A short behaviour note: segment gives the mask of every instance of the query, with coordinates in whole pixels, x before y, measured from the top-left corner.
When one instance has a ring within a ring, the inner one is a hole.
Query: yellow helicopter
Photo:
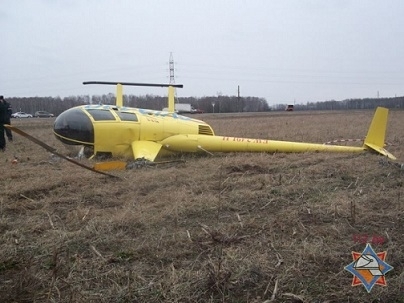
[[[152,162],[159,158],[175,153],[202,152],[206,153],[221,152],[272,152],[292,153],[303,152],[341,152],[354,153],[372,151],[383,155],[391,159],[396,159],[391,153],[384,149],[385,135],[387,125],[388,109],[379,107],[375,113],[366,137],[362,146],[343,146],[309,143],[223,136],[216,136],[211,126],[203,121],[174,113],[174,88],[184,87],[179,84],[156,84],[121,82],[89,81],[82,84],[93,84],[116,85],[116,105],[83,105],[66,110],[56,118],[53,132],[60,141],[66,144],[84,146],[91,157],[103,156],[122,157],[133,160],[148,161]],[[142,86],[168,87],[168,111],[160,111],[127,107],[123,106],[123,85]],[[95,170],[106,170],[124,168],[127,163],[122,161],[114,161],[107,164],[99,163],[94,166]],[[12,129],[16,131],[15,127],[5,126]],[[20,134],[24,133],[18,130]]]

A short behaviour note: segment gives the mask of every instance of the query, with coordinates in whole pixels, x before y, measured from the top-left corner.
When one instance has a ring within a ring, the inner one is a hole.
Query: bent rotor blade
[[[97,173],[107,176],[115,178],[119,178],[119,177],[94,169],[83,164],[70,158],[65,156],[62,154],[57,152],[56,149],[46,144],[38,139],[19,129],[13,126],[9,125],[4,125],[5,127],[18,134],[26,138],[47,150],[48,151],[74,164],[91,171]]]

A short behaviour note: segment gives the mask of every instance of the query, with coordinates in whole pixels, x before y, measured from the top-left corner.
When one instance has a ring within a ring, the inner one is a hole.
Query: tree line
[[[57,115],[70,108],[76,106],[88,104],[116,104],[116,98],[114,94],[95,95],[91,96],[86,95],[78,96],[71,96],[62,98],[58,97],[24,97],[22,98],[14,97],[6,98],[13,108],[13,112],[21,111],[33,114],[37,111],[47,111]],[[252,97],[220,96],[214,97],[203,97],[199,98],[193,97],[183,97],[175,101],[181,103],[186,103],[191,104],[194,108],[199,109],[207,113],[252,112],[269,111],[270,109],[267,102],[264,98]],[[123,95],[123,104],[128,107],[145,108],[155,110],[161,110],[168,106],[167,100],[167,96],[145,95],[140,96],[130,95]]]
[[[194,108],[199,109],[207,113],[257,112],[276,110],[284,111],[288,104],[279,103],[270,108],[265,98],[249,97],[226,96],[220,95],[221,96],[189,97],[182,97],[175,102],[191,104]],[[63,97],[14,97],[6,98],[13,108],[13,112],[21,111],[33,114],[37,111],[43,110],[58,115],[64,111],[75,106],[87,104],[115,104],[116,98],[114,94],[92,95],[91,100],[89,95]],[[363,109],[372,109],[381,106],[389,108],[399,108],[404,109],[404,97],[396,97],[392,98],[380,98],[350,99],[339,101],[332,100],[330,101],[306,102],[305,104],[294,104],[295,110],[340,110]],[[155,110],[161,110],[167,106],[167,97],[154,95],[144,95],[140,96],[130,95],[124,95],[123,98],[124,105],[130,107],[145,108]]]
[[[380,106],[388,108],[393,109],[393,108],[404,109],[404,97],[394,97],[390,98],[375,98],[353,99],[348,99],[341,101],[337,101],[333,100],[327,101],[307,102],[306,104],[295,104],[294,107],[295,110],[342,110],[365,109],[373,109]],[[275,110],[284,110],[287,104],[279,104],[274,107]]]

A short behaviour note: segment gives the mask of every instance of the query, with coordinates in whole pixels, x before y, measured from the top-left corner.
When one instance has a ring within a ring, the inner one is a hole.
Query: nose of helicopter
[[[58,116],[55,121],[54,126],[54,133],[57,139],[66,144],[73,145],[85,145],[87,144],[92,145],[94,142],[94,129],[91,121],[81,108],[71,108]]]

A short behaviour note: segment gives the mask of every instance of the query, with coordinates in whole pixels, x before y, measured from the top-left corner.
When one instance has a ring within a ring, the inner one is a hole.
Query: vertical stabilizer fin
[[[386,108],[378,107],[376,110],[364,142],[364,147],[369,148],[381,154],[386,156],[391,159],[395,160],[396,157],[384,149],[386,129],[387,129],[388,109]]]
[[[388,113],[388,109],[386,108],[378,107],[375,113],[368,131],[367,135],[365,139],[365,144],[367,143],[374,144],[378,146],[383,147],[385,142],[385,136],[387,125]]]

